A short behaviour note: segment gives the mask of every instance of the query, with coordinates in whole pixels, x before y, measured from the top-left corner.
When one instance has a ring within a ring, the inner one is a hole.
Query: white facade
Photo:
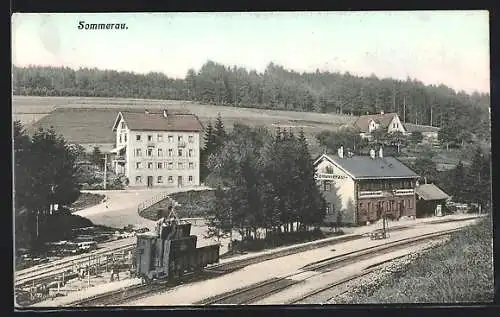
[[[113,162],[116,173],[123,174],[128,178],[130,187],[169,187],[198,186],[200,182],[200,137],[198,132],[130,130],[127,126],[122,117],[116,129],[116,142],[117,154]]]
[[[377,123],[373,120],[372,119],[369,123],[369,128],[368,126],[369,133],[370,133],[376,130],[377,128],[378,130],[379,124]]]
[[[324,159],[318,163],[316,170],[317,172],[316,176],[318,180],[330,180],[332,183],[333,189],[327,193],[323,193],[328,200],[337,202],[332,205],[332,210],[327,211],[327,218],[330,212],[333,215],[340,213],[344,221],[354,223],[357,221],[352,217],[355,217],[356,203],[355,182],[353,178],[333,163],[326,159]],[[326,174],[328,175],[321,175]]]
[[[396,132],[406,133],[404,126],[401,122],[398,115],[394,115],[391,121],[387,127],[387,133],[391,133]],[[375,121],[373,119],[369,121],[368,126],[368,133],[360,133],[361,137],[365,138],[369,138],[371,133],[378,129],[381,125]]]
[[[406,131],[398,116],[396,115],[395,115],[389,125],[388,128],[387,132],[390,133],[397,132],[406,133]]]

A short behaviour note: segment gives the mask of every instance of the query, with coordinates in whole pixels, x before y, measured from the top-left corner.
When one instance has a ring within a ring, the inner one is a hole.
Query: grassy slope
[[[353,122],[354,117],[328,114],[258,109],[208,105],[182,101],[126,99],[116,98],[43,97],[13,96],[13,119],[20,119],[29,124],[32,117],[40,119],[34,126],[53,127],[69,140],[79,143],[105,143],[114,141],[114,136],[111,127],[118,111],[125,108],[153,109],[157,108],[184,109],[196,114],[205,125],[210,120],[214,121],[218,113],[220,113],[227,128],[231,128],[235,122],[239,122],[255,126],[264,125],[274,131],[276,123],[283,126],[291,126],[295,132],[303,128],[313,148],[318,148],[313,135],[323,130],[335,130],[343,125]],[[60,109],[48,115],[55,107]],[[82,112],[81,108],[93,108]],[[47,115],[40,114],[45,111]]]
[[[402,275],[385,281],[381,286],[375,289],[361,289],[359,293],[352,296],[352,303],[447,303],[470,302],[488,302],[493,300],[494,293],[493,258],[493,241],[491,220],[483,220],[480,224],[472,226],[460,232],[453,235],[449,243],[437,247],[426,255],[418,258],[410,264]]]

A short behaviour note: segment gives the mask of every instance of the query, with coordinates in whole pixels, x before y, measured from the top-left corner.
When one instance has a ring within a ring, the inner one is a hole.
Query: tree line
[[[264,127],[251,127],[241,124],[235,124],[233,130],[226,135],[221,146],[207,158],[207,167],[209,173],[205,181],[215,189],[215,198],[208,214],[209,224],[209,236],[228,236],[234,229],[240,233],[243,241],[263,239],[272,239],[276,242],[278,235],[305,232],[321,223],[325,215],[325,202],[314,179],[314,166],[303,131],[296,136],[292,132],[277,130],[274,136]]]
[[[239,107],[249,107],[360,115],[368,113],[389,112],[397,112],[402,121],[406,122],[450,128],[450,135],[464,131],[477,132],[488,135],[489,129],[489,94],[476,92],[472,94],[456,91],[444,85],[425,85],[421,82],[413,79],[400,80],[385,78],[355,76],[349,73],[327,72],[318,71],[298,73],[271,62],[262,73],[241,67],[223,65],[209,60],[197,71],[189,69],[184,79],[172,79],[161,73],[138,74],[127,72],[82,68],[78,70],[67,68],[45,67],[13,67],[13,91],[15,95],[113,97],[186,100]]]
[[[51,205],[68,206],[78,199],[80,192],[80,187],[77,182],[78,167],[75,163],[77,155],[77,149],[67,144],[65,140],[51,129],[47,130],[37,130],[31,138],[26,134],[21,123],[17,121],[13,124],[14,162],[14,211],[16,222],[16,241],[29,245],[43,241],[50,236],[53,229],[50,224],[52,212]],[[66,228],[59,228],[60,232]]]

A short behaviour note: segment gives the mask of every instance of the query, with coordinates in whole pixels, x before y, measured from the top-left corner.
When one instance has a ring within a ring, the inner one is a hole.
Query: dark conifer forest
[[[443,127],[452,125],[456,131],[466,130],[481,135],[489,135],[489,94],[476,92],[472,94],[454,90],[444,85],[426,85],[414,79],[399,80],[387,78],[353,76],[349,73],[321,72],[300,73],[272,63],[261,73],[240,67],[223,65],[209,60],[197,71],[191,68],[183,79],[170,78],[162,73],[137,74],[130,72],[123,72],[84,68],[77,70],[66,68],[29,66],[31,67],[13,67],[13,95],[50,96],[110,97],[156,99],[186,100],[204,103],[240,107],[359,115],[369,113],[376,113],[382,110],[386,112],[397,112],[405,122]]]

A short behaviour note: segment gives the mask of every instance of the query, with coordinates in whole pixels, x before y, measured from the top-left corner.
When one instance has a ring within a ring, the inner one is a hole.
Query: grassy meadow
[[[248,108],[241,108],[200,104],[187,101],[127,99],[121,98],[62,97],[47,97],[13,96],[12,105],[13,120],[19,120],[26,125],[29,131],[39,127],[47,128],[52,126],[68,140],[77,143],[113,143],[114,137],[111,128],[118,111],[128,109],[184,109],[196,114],[204,124],[215,120],[219,112],[227,128],[231,129],[234,124],[238,122],[254,126],[263,125],[273,130],[278,126],[289,128],[297,132],[302,128],[311,143],[311,151],[316,152],[321,151],[313,135],[323,130],[335,130],[354,121],[355,117],[343,115]]]

